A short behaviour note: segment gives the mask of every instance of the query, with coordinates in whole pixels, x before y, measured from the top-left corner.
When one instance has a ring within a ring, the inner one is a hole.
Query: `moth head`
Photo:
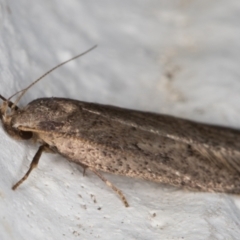
[[[2,121],[4,114],[5,116],[8,106],[6,101],[4,101],[0,106],[0,118]]]
[[[20,114],[20,110],[17,106],[17,105],[19,101],[26,92],[34,85],[50,73],[61,66],[71,61],[84,55],[92,50],[97,47],[96,45],[94,46],[88,50],[69,59],[63,62],[52,68],[40,77],[33,82],[27,87],[15,93],[10,97],[7,99],[0,95],[0,99],[4,100],[3,101],[3,102],[0,106],[0,118],[3,124],[5,131],[11,136],[17,139],[24,139],[26,140],[32,138],[33,134],[32,132],[18,130],[18,129],[13,127],[12,120],[13,117],[17,117],[18,114]],[[14,103],[10,101],[10,99],[19,94],[17,98]]]
[[[10,136],[16,139],[28,140],[28,139],[32,138],[33,135],[32,132],[18,130],[12,126],[12,117],[17,115],[19,110],[20,109],[16,106],[10,101],[6,99],[2,96],[0,94],[0,98],[4,101],[3,102],[0,106],[0,118],[2,122],[4,129]]]

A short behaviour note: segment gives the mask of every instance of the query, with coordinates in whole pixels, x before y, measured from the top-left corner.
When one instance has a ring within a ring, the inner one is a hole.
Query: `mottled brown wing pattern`
[[[135,128],[140,129],[144,132],[150,132],[154,135],[156,135],[171,139],[177,142],[189,145],[201,155],[221,168],[226,166],[230,170],[240,172],[240,132],[239,130],[193,122],[191,121],[170,116],[134,111],[125,112],[125,110],[109,106],[97,106],[94,104],[87,104],[84,108],[85,110],[99,115],[116,123],[117,122],[125,126],[131,126]]]
[[[24,108],[16,127],[27,127],[41,135],[39,138],[58,149],[59,153],[71,160],[93,167],[98,170],[167,183],[177,186],[183,186],[196,190],[228,192],[236,193],[240,192],[239,173],[239,157],[240,133],[236,130],[206,125],[193,122],[173,117],[124,109],[103,105],[88,103],[65,99],[54,98],[50,99],[37,99]],[[35,119],[27,120],[23,113],[34,112]],[[43,112],[48,113],[43,116]]]

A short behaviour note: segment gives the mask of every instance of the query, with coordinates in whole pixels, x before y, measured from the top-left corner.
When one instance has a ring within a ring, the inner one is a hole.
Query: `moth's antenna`
[[[78,55],[59,64],[48,71],[32,83],[27,87],[17,92],[7,99],[8,101],[13,97],[19,93],[21,93],[19,97],[16,100],[11,107],[12,110],[15,107],[19,101],[29,88],[30,88],[38,82],[47,75],[56,69],[65,64],[69,62],[86,54],[91,51],[97,47],[97,45],[96,45],[92,47],[86,51]]]

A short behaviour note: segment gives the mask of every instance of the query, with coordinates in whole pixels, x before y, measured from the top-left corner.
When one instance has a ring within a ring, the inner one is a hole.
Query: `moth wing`
[[[217,165],[220,169],[226,167],[232,171],[236,171],[240,174],[240,133],[238,130],[198,123],[170,116],[132,110],[125,109],[111,106],[89,103],[66,99],[54,98],[49,99],[38,99],[29,104],[24,110],[21,115],[22,120],[18,115],[18,122],[14,125],[23,131],[27,131],[38,132],[42,131],[46,133],[65,134],[66,136],[73,136],[80,139],[105,146],[111,145],[111,147],[124,151],[133,152],[140,152],[150,156],[163,156],[163,152],[177,152],[180,154],[190,148],[198,152],[200,156],[208,161]],[[31,112],[32,118],[28,118]],[[173,157],[177,159],[177,155]]]
[[[90,104],[84,105],[84,110],[103,117],[109,121],[117,123],[123,126],[134,127],[142,132],[146,132],[162,137],[158,140],[170,139],[182,144],[189,145],[205,158],[217,165],[221,168],[226,167],[232,171],[236,171],[240,174],[240,131],[235,129],[199,123],[171,116],[125,109],[108,106]],[[141,140],[141,135],[138,136]]]

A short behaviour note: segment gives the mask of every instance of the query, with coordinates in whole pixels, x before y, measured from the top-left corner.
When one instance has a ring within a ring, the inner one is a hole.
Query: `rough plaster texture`
[[[240,40],[240,2],[236,0],[200,0],[164,1],[155,0],[89,1],[38,0],[34,1],[18,0],[0,0],[0,94],[7,97],[26,86],[54,65],[97,44],[98,48],[86,56],[59,69],[32,88],[21,101],[20,106],[38,97],[65,97],[175,115],[204,122],[221,124],[240,128]],[[11,187],[26,171],[37,147],[25,142],[17,142],[8,137],[0,127],[0,240],[21,239],[49,240],[62,239],[175,239],[240,239],[240,198],[221,194],[193,193],[145,181],[104,174],[111,181],[123,191],[130,204],[130,208],[126,209],[116,195],[90,171],[83,177],[80,167],[70,163],[60,156],[44,154],[38,168],[16,192],[12,191]]]

